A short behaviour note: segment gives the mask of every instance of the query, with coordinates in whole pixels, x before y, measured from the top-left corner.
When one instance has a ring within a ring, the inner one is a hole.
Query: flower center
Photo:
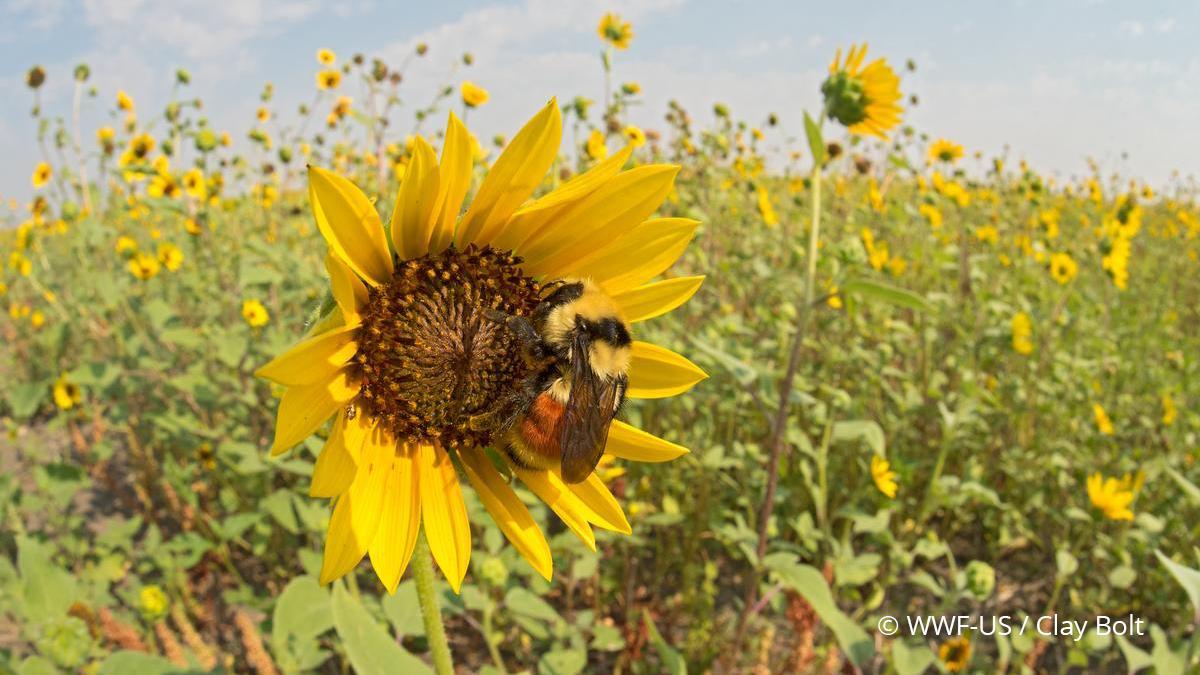
[[[491,411],[499,401],[512,393],[525,373],[522,345],[504,324],[486,315],[489,310],[517,316],[530,316],[540,299],[540,286],[518,268],[519,259],[507,252],[470,245],[462,251],[452,247],[440,253],[397,263],[392,279],[371,290],[363,312],[356,359],[364,379],[358,404],[398,439],[413,442],[436,442],[445,447],[490,444],[492,432],[470,428],[469,418]]]

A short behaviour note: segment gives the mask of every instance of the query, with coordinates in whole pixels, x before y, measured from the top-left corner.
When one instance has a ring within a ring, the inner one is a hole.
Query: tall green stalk
[[[421,611],[429,647],[435,670],[438,675],[453,675],[454,671],[451,653],[448,644],[436,592],[431,553],[423,531],[419,535],[411,562]]]

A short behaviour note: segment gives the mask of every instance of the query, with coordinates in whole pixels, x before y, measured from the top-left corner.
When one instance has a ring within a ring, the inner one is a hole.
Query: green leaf
[[[1154,552],[1159,560],[1168,570],[1185,591],[1192,605],[1194,614],[1193,621],[1200,621],[1200,571],[1196,570],[1175,562],[1163,554],[1159,549]]]
[[[76,598],[76,578],[53,562],[51,546],[21,535],[17,538],[18,554],[18,567],[23,583],[23,596],[25,611],[28,618],[39,621],[61,618],[66,615],[69,608]]]
[[[587,665],[587,654],[585,650],[579,649],[561,649],[550,652],[543,656],[539,664],[538,672],[550,675],[575,675],[582,672]]]
[[[521,615],[534,619],[549,622],[559,619],[559,615],[554,608],[529,590],[518,586],[509,590],[505,597],[504,604],[506,609]]]
[[[112,653],[100,666],[97,675],[125,675],[129,673],[137,673],[141,675],[164,675],[181,672],[179,668],[169,661],[161,657],[141,652],[123,650]]]
[[[382,607],[385,614],[398,634],[402,636],[425,636],[425,629],[423,619],[420,612],[420,608],[415,583],[411,581],[402,582],[394,594],[383,597],[382,602]]]
[[[821,130],[819,126],[806,111],[804,114],[804,120],[805,130],[809,146],[810,152],[813,158],[814,166],[818,166],[823,164],[825,160],[825,144],[823,140]]]
[[[848,441],[861,440],[867,443],[873,452],[880,457],[885,457],[885,435],[880,425],[871,420],[849,420],[835,423],[832,430],[832,440],[837,441]]]
[[[305,638],[314,638],[333,627],[330,593],[327,589],[321,587],[316,579],[308,576],[302,576],[296,578],[286,586],[276,602],[272,617],[272,640],[277,641],[290,634]]]
[[[1129,642],[1126,638],[1119,634],[1113,635],[1126,662],[1128,673],[1134,673],[1153,665],[1153,659],[1148,653]]]
[[[643,609],[643,616],[650,640],[658,653],[664,668],[671,675],[687,675],[687,664],[682,655],[668,644],[662,636],[647,611]]]
[[[932,651],[925,645],[918,642],[911,646],[903,640],[897,638],[891,642],[892,665],[898,675],[919,675],[925,672],[933,664],[935,657]]]
[[[390,634],[379,625],[360,601],[352,596],[339,584],[334,587],[332,594],[332,608],[333,622],[351,665],[358,675],[369,675],[401,672],[408,673],[434,673],[425,663],[400,647]]]
[[[923,312],[931,312],[933,308],[923,297],[909,290],[876,281],[865,279],[850,279],[839,286],[839,292],[844,295],[861,297],[866,299],[880,301],[897,306]]]
[[[1176,482],[1194,503],[1200,504],[1200,487],[1198,487],[1182,475],[1172,468],[1167,468],[1166,471]]]
[[[44,381],[36,381],[12,386],[7,397],[13,416],[18,419],[25,419],[33,415],[49,392],[49,383]]]
[[[839,609],[823,575],[816,568],[793,561],[786,563],[774,564],[772,571],[780,582],[791,588],[804,597],[824,623],[832,630],[842,649],[854,664],[861,667],[874,657],[874,648],[872,640],[863,629],[848,616]]]

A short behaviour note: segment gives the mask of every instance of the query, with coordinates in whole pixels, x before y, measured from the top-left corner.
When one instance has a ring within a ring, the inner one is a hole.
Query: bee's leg
[[[503,324],[520,342],[527,365],[536,368],[541,367],[554,358],[553,350],[549,347],[538,333],[532,322],[527,317],[510,315],[491,309],[486,309],[483,313],[486,318],[494,322]]]

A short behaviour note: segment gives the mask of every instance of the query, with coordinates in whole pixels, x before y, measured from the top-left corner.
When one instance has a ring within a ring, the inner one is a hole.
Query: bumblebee
[[[553,285],[529,318],[492,313],[487,317],[504,323],[520,342],[528,374],[521,380],[513,393],[492,412],[470,420],[475,428],[492,428],[500,449],[515,466],[527,469],[558,469],[567,483],[581,483],[593,472],[605,448],[609,428],[626,398],[632,341],[629,327],[615,302],[590,280],[566,280]]]

